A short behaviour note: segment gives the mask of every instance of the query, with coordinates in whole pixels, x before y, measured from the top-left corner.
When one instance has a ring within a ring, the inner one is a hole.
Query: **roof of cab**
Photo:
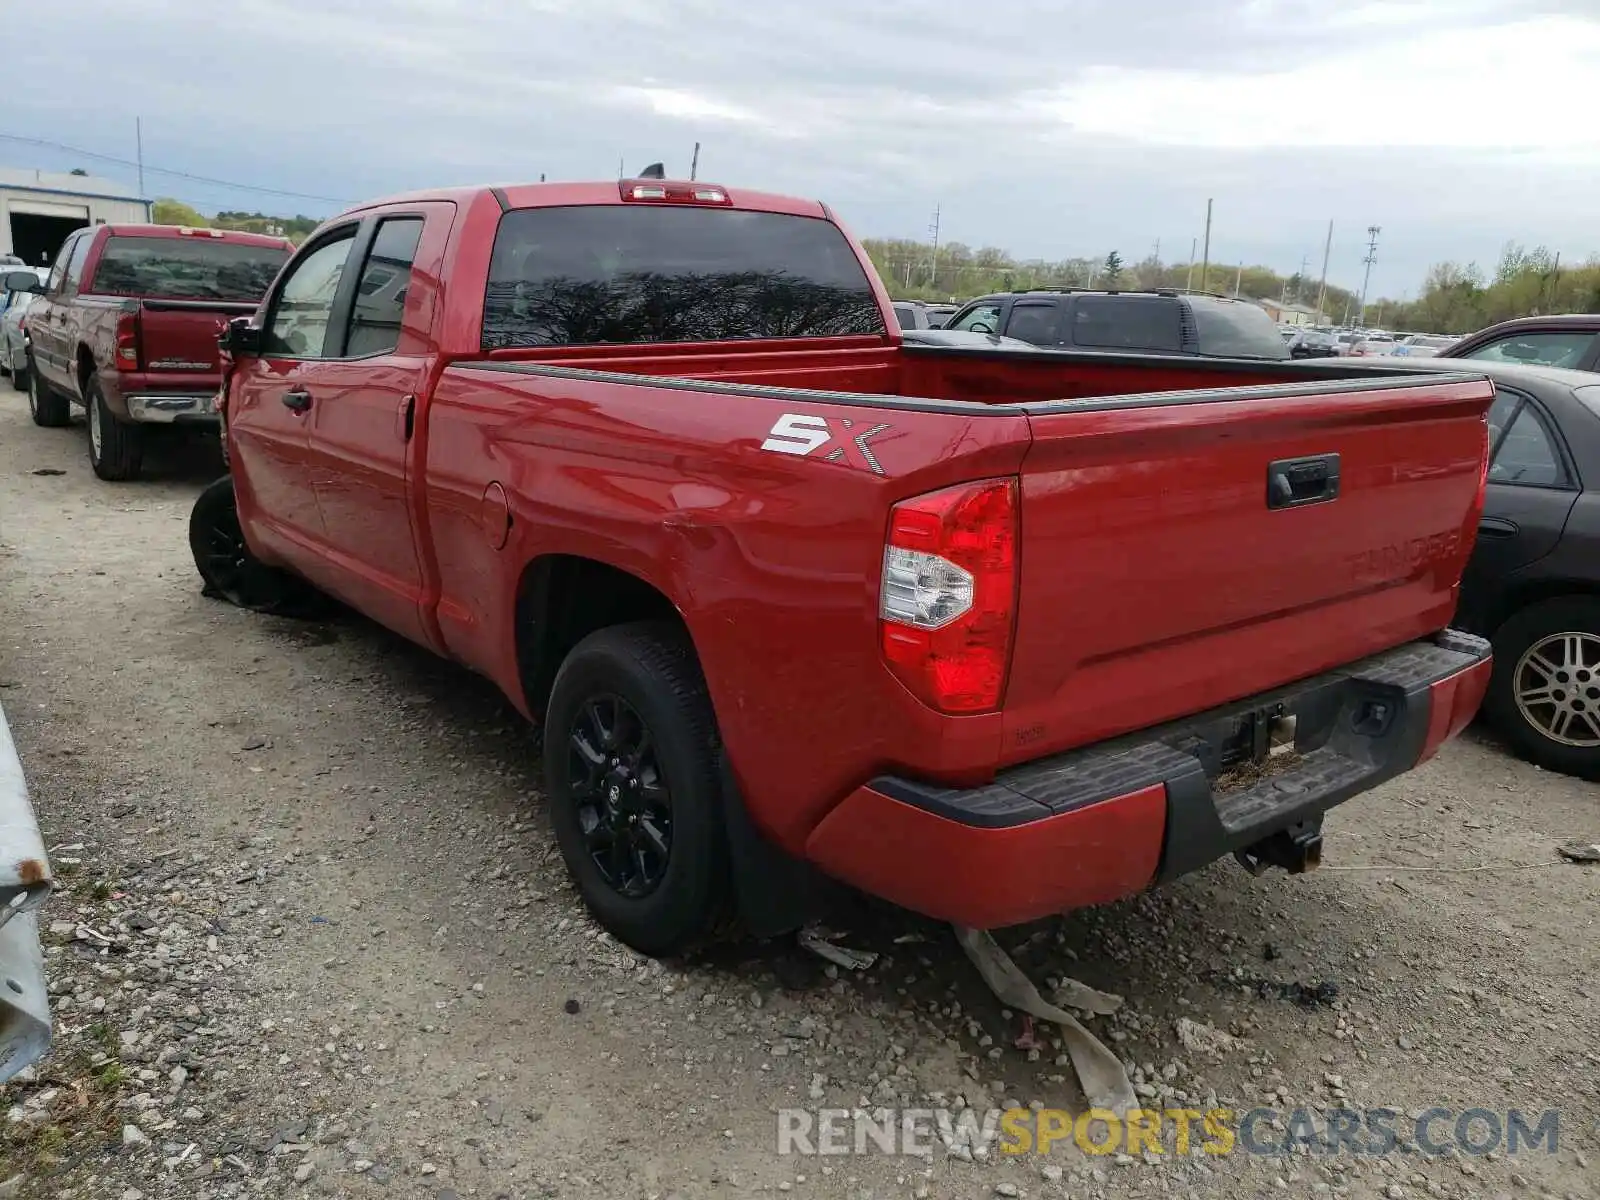
[[[166,239],[182,237],[199,237],[225,243],[261,246],[275,248],[292,248],[292,243],[285,237],[244,231],[171,225],[142,224],[111,224],[104,226],[109,236],[155,238]]]
[[[346,210],[352,213],[402,204],[429,201],[450,201],[463,206],[493,195],[503,196],[505,209],[623,204],[622,187],[633,183],[681,185],[688,186],[690,181],[649,179],[645,180],[621,179],[614,181],[592,182],[520,183],[471,186],[405,193],[372,200]],[[720,207],[828,219],[833,215],[821,202],[696,180],[693,186],[720,189],[729,197],[730,205]]]

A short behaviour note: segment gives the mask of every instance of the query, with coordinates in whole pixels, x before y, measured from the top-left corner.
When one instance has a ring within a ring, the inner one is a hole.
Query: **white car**
[[[1391,356],[1400,357],[1433,357],[1460,339],[1442,335],[1412,334],[1404,337],[1390,352]]]
[[[9,374],[16,390],[26,390],[27,383],[22,324],[22,317],[35,294],[30,292],[8,291],[0,295],[0,374]],[[42,283],[48,278],[49,268],[22,268],[34,272]]]

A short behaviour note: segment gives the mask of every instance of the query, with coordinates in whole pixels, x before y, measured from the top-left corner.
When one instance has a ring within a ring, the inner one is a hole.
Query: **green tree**
[[[1115,289],[1121,280],[1124,268],[1122,257],[1117,250],[1112,250],[1106,256],[1101,271],[1103,285],[1108,289]]]
[[[163,197],[155,200],[152,207],[152,220],[157,224],[177,225],[192,227],[206,227],[210,223],[197,210],[177,200]]]

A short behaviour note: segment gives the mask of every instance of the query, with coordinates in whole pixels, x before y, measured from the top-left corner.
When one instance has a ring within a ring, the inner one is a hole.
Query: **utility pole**
[[[624,177],[625,169],[625,159],[619,156],[618,174],[618,178],[621,179]]]
[[[1242,269],[1243,265],[1242,260],[1238,265],[1236,273],[1236,279],[1233,294],[1236,299],[1240,296],[1242,284]]]
[[[1555,255],[1552,274],[1550,292],[1547,304],[1547,312],[1554,313],[1558,308],[1557,297],[1558,293],[1560,266],[1560,254],[1558,250]]]
[[[939,248],[941,212],[941,207],[936,205],[929,228],[932,244],[932,249],[929,268],[929,284],[930,288],[935,286],[937,279],[937,260]]]
[[[1333,222],[1330,218],[1321,273],[1321,279],[1316,307],[1320,316],[1322,312],[1326,294],[1326,284],[1329,260],[1331,252],[1331,245],[1333,230]]]
[[[690,177],[690,181],[695,181],[697,178],[698,161],[701,145],[697,140],[694,144],[691,166]]]
[[[1213,200],[1208,197],[1204,239],[1204,248],[1202,265],[1201,292],[1208,292],[1208,278],[1213,204]]]
[[[140,199],[144,198],[145,189],[142,147],[142,118],[136,116],[136,149],[138,188]]]
[[[1303,255],[1299,269],[1296,275],[1296,282],[1294,300],[1297,304],[1303,302],[1303,293],[1306,271],[1309,264],[1309,256]]]
[[[1196,251],[1198,247],[1198,239],[1191,239],[1191,252],[1189,256],[1185,290],[1187,292],[1193,290],[1193,270],[1195,263]]]
[[[1364,327],[1371,270],[1376,261],[1377,255],[1377,243],[1381,228],[1375,225],[1367,228],[1368,238],[1367,253],[1363,260],[1365,267],[1363,283],[1360,300],[1360,314],[1358,320]]]

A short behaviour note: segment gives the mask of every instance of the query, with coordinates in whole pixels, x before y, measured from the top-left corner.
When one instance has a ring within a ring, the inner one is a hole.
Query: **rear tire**
[[[544,731],[544,772],[553,828],[566,862],[592,915],[615,937],[647,956],[679,955],[709,937],[723,915],[730,889],[712,708],[692,645],[681,629],[663,622],[639,622],[600,630],[581,641],[561,664],[552,689]]]
[[[39,374],[30,356],[28,356],[24,378],[27,389],[30,414],[34,424],[43,427],[64,427],[70,423],[71,413],[69,400],[49,386]],[[12,383],[16,384],[16,375],[14,371]]]
[[[274,615],[311,617],[323,615],[331,607],[321,593],[294,576],[260,562],[251,552],[242,533],[230,474],[210,484],[196,500],[189,524],[189,545],[204,586],[201,594],[242,607]]]
[[[1495,663],[1484,707],[1494,726],[1522,757],[1544,768],[1592,781],[1600,781],[1600,597],[1566,596],[1531,605],[1510,617],[1493,636]]]
[[[95,474],[103,480],[117,482],[137,479],[141,470],[145,431],[139,425],[117,419],[106,404],[99,384],[92,377],[85,383],[85,404],[88,411],[90,461]]]

